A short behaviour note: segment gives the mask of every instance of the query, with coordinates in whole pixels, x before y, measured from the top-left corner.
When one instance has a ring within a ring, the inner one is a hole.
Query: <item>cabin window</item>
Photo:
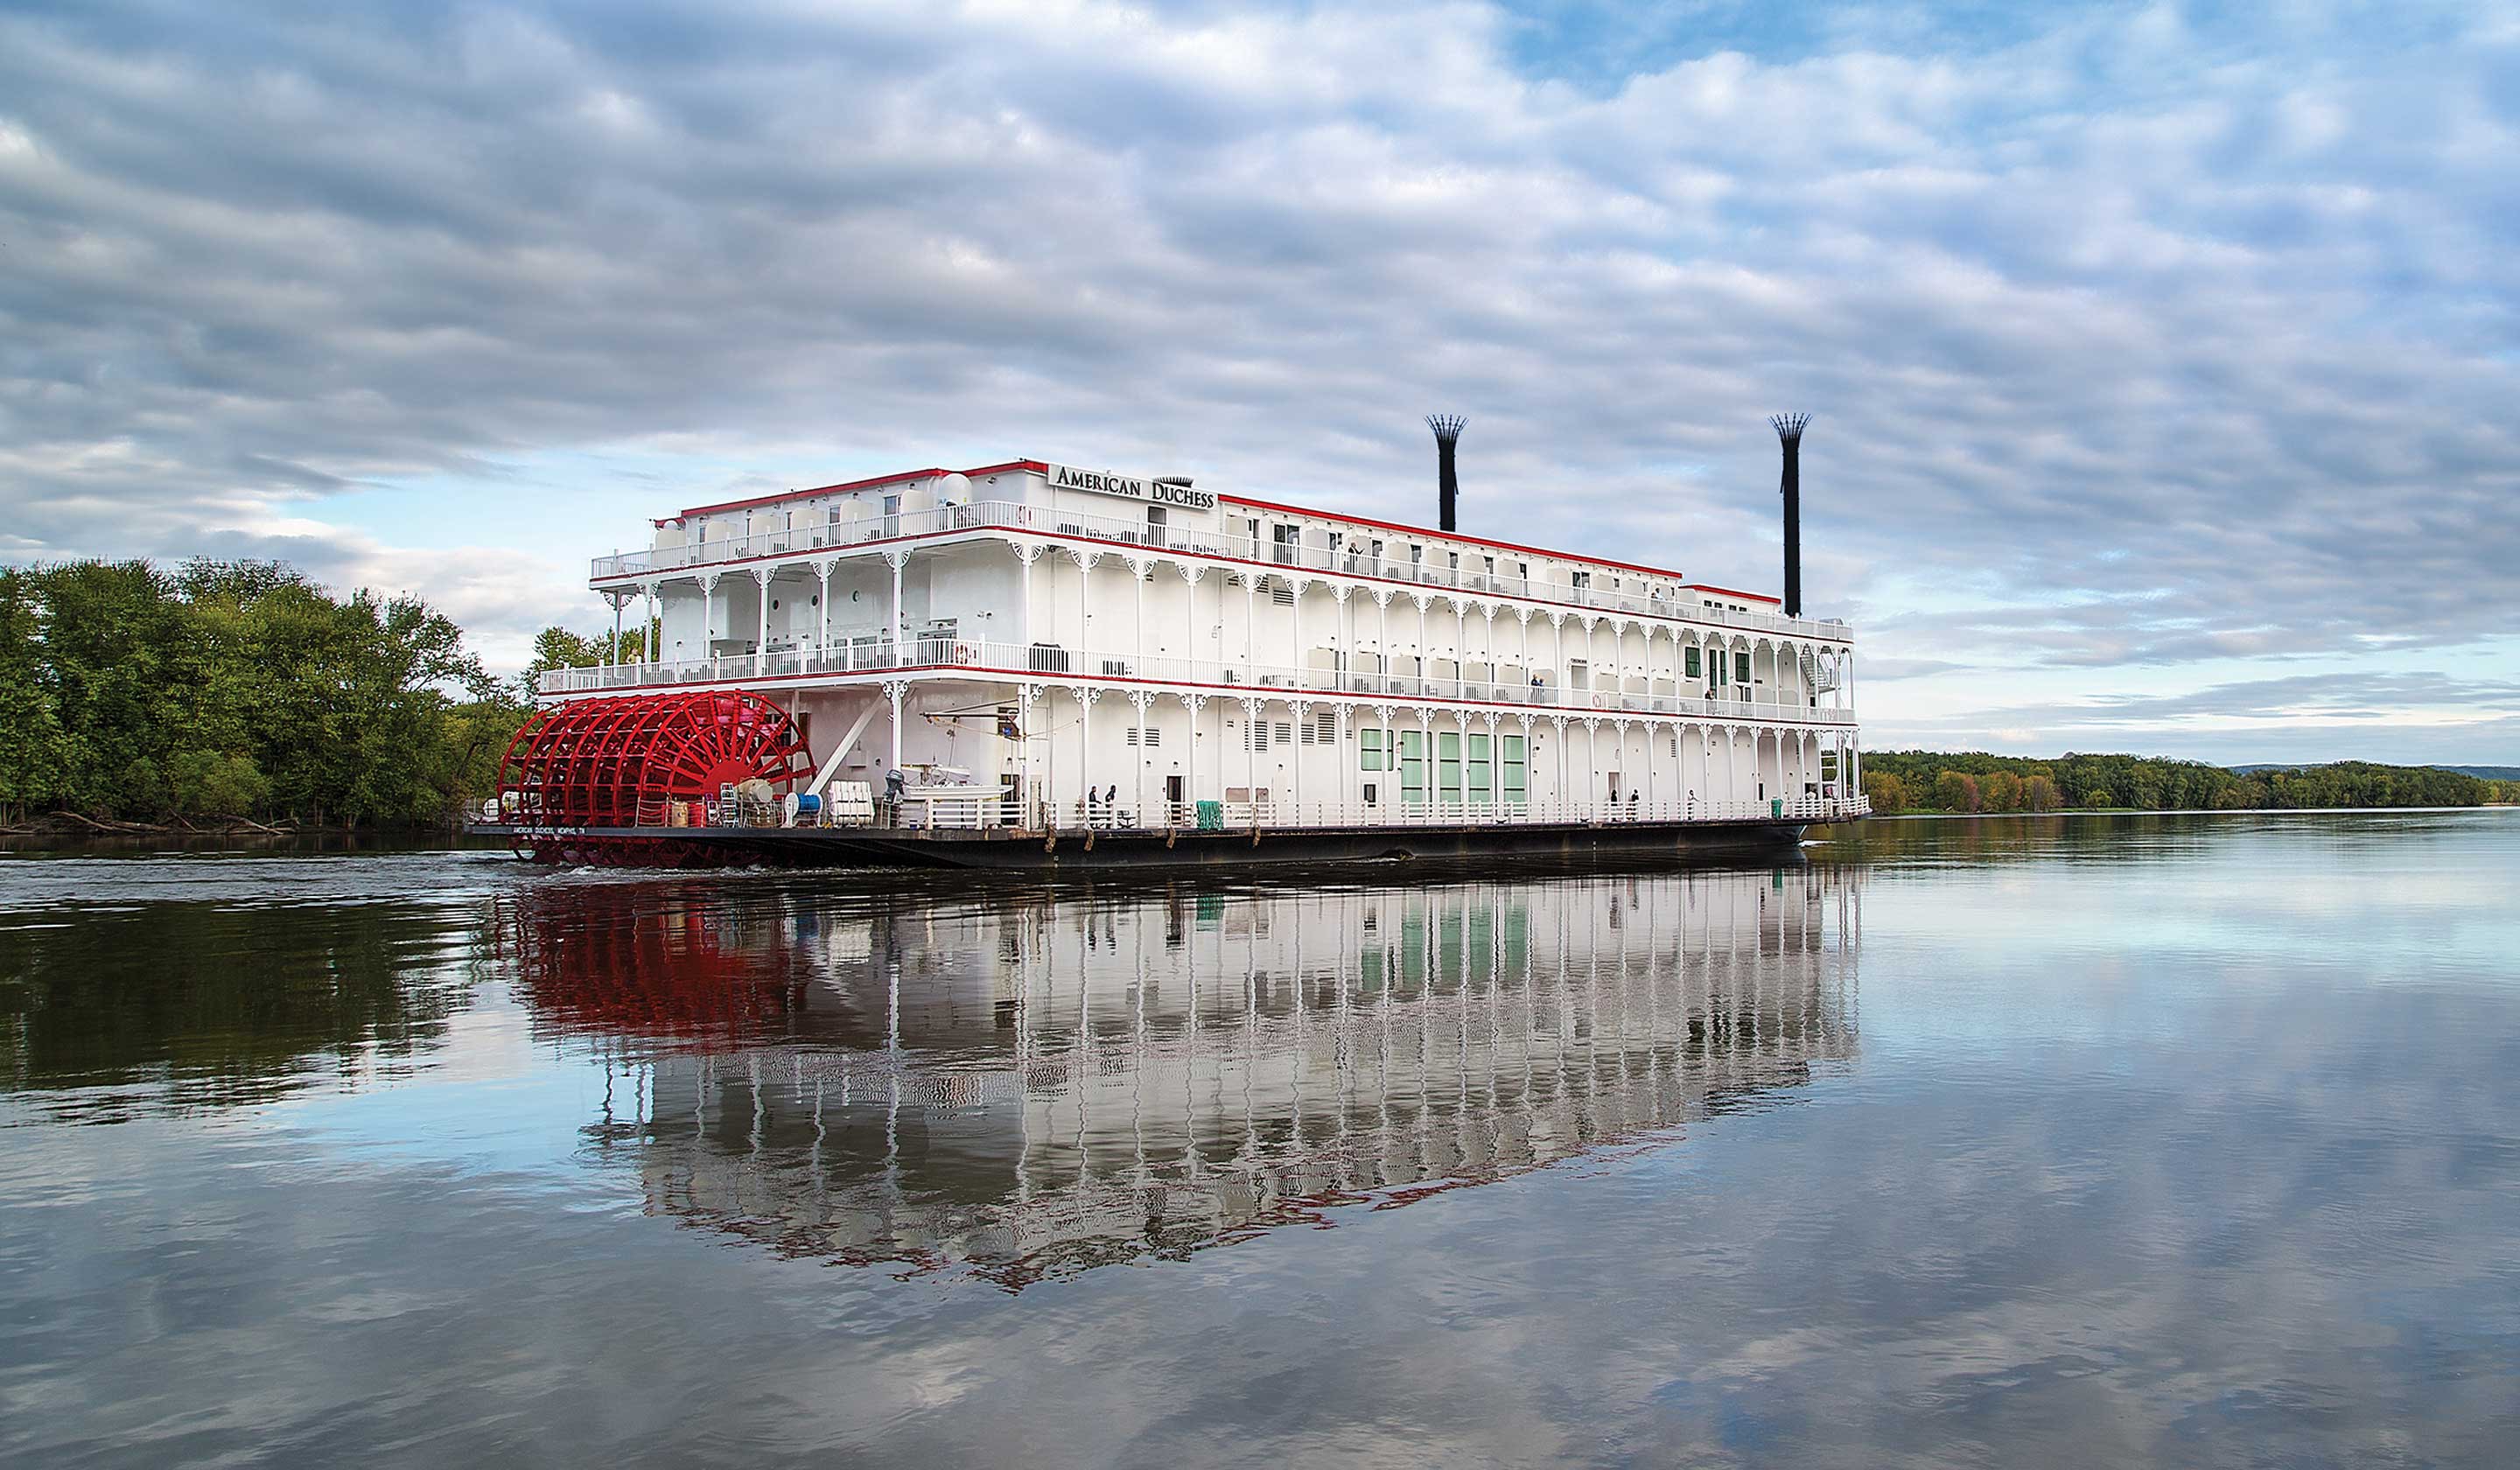
[[[1378,728],[1362,728],[1358,733],[1360,748],[1360,770],[1367,772],[1379,772],[1386,769],[1384,762],[1384,745],[1385,732]]]
[[[1527,800],[1527,740],[1523,735],[1508,735],[1499,736],[1498,797],[1500,801],[1509,806],[1518,806]]]
[[[1578,592],[1590,588],[1592,575],[1589,571],[1577,570],[1569,573],[1569,586]]]
[[[1702,661],[1700,648],[1692,646],[1684,649],[1685,667],[1685,676],[1692,679],[1701,677]]]
[[[1752,683],[1751,654],[1747,651],[1737,651],[1734,656],[1734,683],[1741,685],[1748,685]]]

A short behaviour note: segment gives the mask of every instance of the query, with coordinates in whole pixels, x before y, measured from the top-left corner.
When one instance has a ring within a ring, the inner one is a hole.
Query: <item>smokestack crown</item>
[[[1439,451],[1439,528],[1449,534],[1456,530],[1458,487],[1455,457],[1457,444],[1466,421],[1460,415],[1428,415],[1426,422],[1435,434]]]
[[[1799,413],[1775,415],[1769,421],[1780,439],[1782,458],[1780,484],[1783,519],[1784,612],[1789,617],[1799,617],[1802,611],[1798,450],[1810,415]]]

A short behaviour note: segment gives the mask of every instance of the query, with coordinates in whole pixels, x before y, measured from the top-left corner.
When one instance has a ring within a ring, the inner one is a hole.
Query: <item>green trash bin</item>
[[[1224,825],[1224,803],[1216,800],[1201,800],[1195,803],[1196,828],[1202,830],[1221,830]]]
[[[1781,798],[1771,798],[1772,817],[1782,818],[1782,808],[1784,804]]]

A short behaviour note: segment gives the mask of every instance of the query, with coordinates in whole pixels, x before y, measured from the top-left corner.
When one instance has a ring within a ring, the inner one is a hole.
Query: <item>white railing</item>
[[[1058,646],[919,637],[896,647],[888,640],[681,661],[550,670],[541,675],[538,690],[547,694],[594,692],[694,683],[740,682],[918,671],[1000,682],[1131,681],[1194,689],[1213,698],[1282,700],[1304,694],[1511,705],[1569,712],[1575,718],[1626,713],[1854,725],[1855,711],[1743,697],[1749,691],[1735,685],[1717,697],[1605,689],[1572,690],[1524,678],[1488,678],[1331,670],[1107,652],[1078,652]]]
[[[1405,583],[1426,590],[1520,599],[1682,621],[1846,642],[1853,636],[1843,622],[1741,611],[1535,577],[1520,577],[1374,557],[1363,549],[1290,546],[1260,538],[1064,512],[1008,502],[977,502],[821,525],[759,531],[742,536],[593,558],[591,579],[598,581],[774,557],[813,557],[881,541],[991,530],[1023,530],[1168,554],[1220,557],[1282,567]],[[1438,533],[1428,533],[1428,551],[1436,552]]]

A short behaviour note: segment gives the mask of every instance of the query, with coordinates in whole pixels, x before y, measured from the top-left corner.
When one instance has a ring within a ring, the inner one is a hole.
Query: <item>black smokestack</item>
[[[1426,421],[1433,431],[1439,448],[1439,494],[1440,529],[1448,533],[1456,530],[1458,488],[1456,466],[1456,447],[1466,421],[1459,415],[1429,415]]]
[[[1810,416],[1796,413],[1774,416],[1770,422],[1779,437],[1782,453],[1780,491],[1783,505],[1784,613],[1791,618],[1801,614],[1801,567],[1799,522],[1799,481],[1798,461],[1799,443]]]

